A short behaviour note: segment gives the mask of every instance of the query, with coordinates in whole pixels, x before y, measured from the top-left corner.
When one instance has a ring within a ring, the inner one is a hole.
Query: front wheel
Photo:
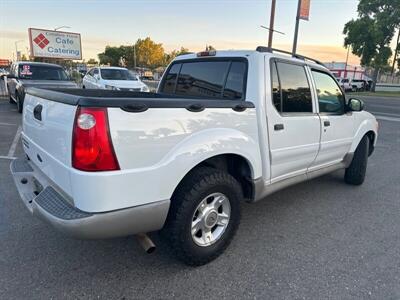
[[[364,182],[366,173],[367,165],[369,150],[369,144],[370,144],[368,136],[364,136],[360,142],[354,154],[353,160],[350,165],[345,171],[345,182],[349,184],[356,185],[360,185]]]
[[[172,197],[170,210],[162,234],[169,244],[178,259],[189,265],[197,266],[205,264],[218,257],[228,246],[235,234],[239,225],[241,216],[240,207],[240,201],[243,197],[240,185],[232,176],[225,172],[209,168],[201,168],[194,171],[186,177]]]

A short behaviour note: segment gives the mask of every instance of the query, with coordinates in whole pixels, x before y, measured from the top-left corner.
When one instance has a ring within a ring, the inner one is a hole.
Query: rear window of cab
[[[244,100],[247,77],[247,60],[239,58],[237,59],[203,59],[182,61],[178,61],[172,64],[168,69],[161,86],[160,92],[166,94],[183,96],[197,98],[234,100]]]

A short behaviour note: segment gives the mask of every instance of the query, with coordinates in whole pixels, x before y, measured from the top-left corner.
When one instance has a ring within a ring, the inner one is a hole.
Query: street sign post
[[[311,0],[298,0],[298,5],[297,9],[296,20],[294,38],[292,53],[294,55],[296,54],[297,48],[298,33],[299,27],[299,23],[300,19],[309,21],[310,3]]]

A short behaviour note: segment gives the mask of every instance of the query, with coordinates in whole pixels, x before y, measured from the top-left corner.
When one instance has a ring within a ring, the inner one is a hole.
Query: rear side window
[[[305,70],[303,66],[288,63],[276,62],[279,81],[279,86],[281,101],[280,107],[277,100],[273,102],[278,111],[282,113],[312,113],[312,99],[311,92]]]
[[[236,100],[244,98],[245,85],[247,68],[246,63],[242,61],[218,60],[210,61],[190,61],[174,64],[169,70],[165,77],[161,92],[164,93],[199,98]]]

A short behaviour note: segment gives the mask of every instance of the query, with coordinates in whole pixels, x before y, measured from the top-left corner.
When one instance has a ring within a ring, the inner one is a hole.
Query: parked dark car
[[[31,62],[16,62],[11,65],[10,72],[7,76],[7,85],[10,97],[10,103],[16,102],[18,111],[22,113],[25,94],[25,88],[29,87],[48,88],[77,88],[77,85],[70,77],[61,66],[54,64]]]

